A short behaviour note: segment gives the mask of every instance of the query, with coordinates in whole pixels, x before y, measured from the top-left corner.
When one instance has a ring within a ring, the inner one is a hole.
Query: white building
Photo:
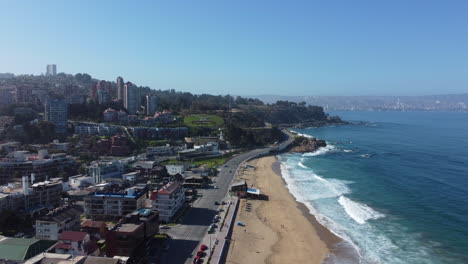
[[[58,243],[54,246],[56,253],[61,254],[68,254],[84,256],[85,255],[95,255],[99,254],[99,248],[90,246],[94,243],[90,238],[89,234],[84,232],[68,231],[64,231],[59,235],[59,239]]]
[[[146,115],[150,116],[154,116],[157,111],[157,97],[154,95],[146,95]]]
[[[183,174],[188,167],[188,165],[186,164],[167,164],[165,166],[168,172],[168,174],[172,176],[178,174],[183,175]]]
[[[127,109],[128,113],[134,115],[139,110],[140,102],[139,104],[140,98],[139,89],[133,84],[129,82],[127,82],[124,86],[124,96],[123,100],[124,106]]]
[[[69,178],[69,187],[73,189],[79,189],[80,187],[84,187],[89,186],[94,184],[93,178],[91,176],[81,175],[77,175]]]
[[[124,163],[120,160],[113,160],[111,161],[94,161],[87,167],[88,171],[88,175],[92,177],[94,184],[97,184],[108,178],[121,178],[124,171]]]
[[[63,206],[55,209],[49,212],[44,216],[37,219],[35,224],[36,232],[36,238],[46,240],[59,240],[59,234],[64,231],[70,230],[74,228],[79,228],[80,222],[80,216],[82,212],[77,206]]]
[[[159,217],[161,221],[168,222],[172,220],[176,213],[180,210],[183,205],[185,201],[185,191],[183,187],[180,183],[176,182],[170,182],[163,187],[159,190],[153,192],[151,196],[153,210],[154,209],[159,211]]]

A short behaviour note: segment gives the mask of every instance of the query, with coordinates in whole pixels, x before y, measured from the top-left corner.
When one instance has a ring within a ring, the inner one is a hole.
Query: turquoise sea
[[[313,153],[280,155],[282,172],[289,189],[298,201],[304,202],[319,221],[345,240],[341,247],[357,251],[361,263],[468,263],[468,113],[448,112],[336,112],[343,119],[349,121],[363,121],[367,123],[317,128],[295,129],[296,132],[326,140],[329,145]],[[331,256],[328,263],[343,263],[356,262],[342,256]]]

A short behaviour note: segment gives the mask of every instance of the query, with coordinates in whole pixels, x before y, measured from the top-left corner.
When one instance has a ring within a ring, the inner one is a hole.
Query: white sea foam
[[[351,152],[355,152],[352,150],[344,149],[343,152],[350,153]]]
[[[385,215],[374,210],[365,204],[360,203],[353,201],[350,199],[344,196],[340,196],[338,200],[339,203],[344,209],[349,216],[358,223],[361,224],[365,224],[367,220],[383,218]]]
[[[319,148],[319,149],[313,152],[305,153],[304,152],[303,156],[317,156],[325,154],[332,151],[336,150],[336,147],[333,145],[328,144],[327,146]]]
[[[310,169],[302,163],[302,161],[298,163],[298,166],[305,169]]]
[[[295,131],[291,131],[297,134],[299,136],[300,136],[308,138],[315,138],[313,136],[306,134],[300,133]]]

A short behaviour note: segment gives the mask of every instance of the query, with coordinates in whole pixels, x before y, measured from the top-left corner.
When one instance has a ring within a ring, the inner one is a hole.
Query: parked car
[[[194,264],[198,264],[201,263],[201,257],[199,256],[195,256],[194,260],[193,261]]]
[[[160,229],[170,229],[170,227],[166,225],[162,225],[161,227],[160,225]]]
[[[222,201],[221,204],[223,205],[228,204],[224,201]]]
[[[217,200],[216,202],[215,200],[214,205],[220,205],[220,204]]]
[[[203,257],[205,254],[206,253],[202,250],[200,250],[197,252],[197,256]]]
[[[213,229],[219,227],[217,225],[213,223],[214,224],[209,225],[211,226],[209,227]]]
[[[221,212],[225,211],[221,208],[217,209],[217,212]]]
[[[204,251],[208,249],[208,246],[207,246],[203,244],[200,246],[200,250]]]

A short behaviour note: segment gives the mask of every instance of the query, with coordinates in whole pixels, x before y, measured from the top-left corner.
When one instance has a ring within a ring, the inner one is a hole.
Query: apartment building
[[[66,206],[59,207],[50,211],[44,216],[37,219],[35,223],[36,235],[35,237],[38,239],[51,240],[58,240],[61,232],[75,229],[79,229],[80,225],[80,216],[82,212],[81,207],[74,205],[68,205]]]
[[[185,201],[185,192],[183,186],[178,182],[170,182],[157,191],[154,191],[151,195],[152,204],[152,208],[159,211],[159,219],[162,221],[167,222],[171,221],[176,214],[182,207]]]
[[[86,196],[84,199],[85,204],[84,207],[84,212],[87,217],[94,219],[115,219],[139,209],[143,208],[145,203],[147,189],[137,189],[135,186],[120,193],[102,192],[96,192]]]

